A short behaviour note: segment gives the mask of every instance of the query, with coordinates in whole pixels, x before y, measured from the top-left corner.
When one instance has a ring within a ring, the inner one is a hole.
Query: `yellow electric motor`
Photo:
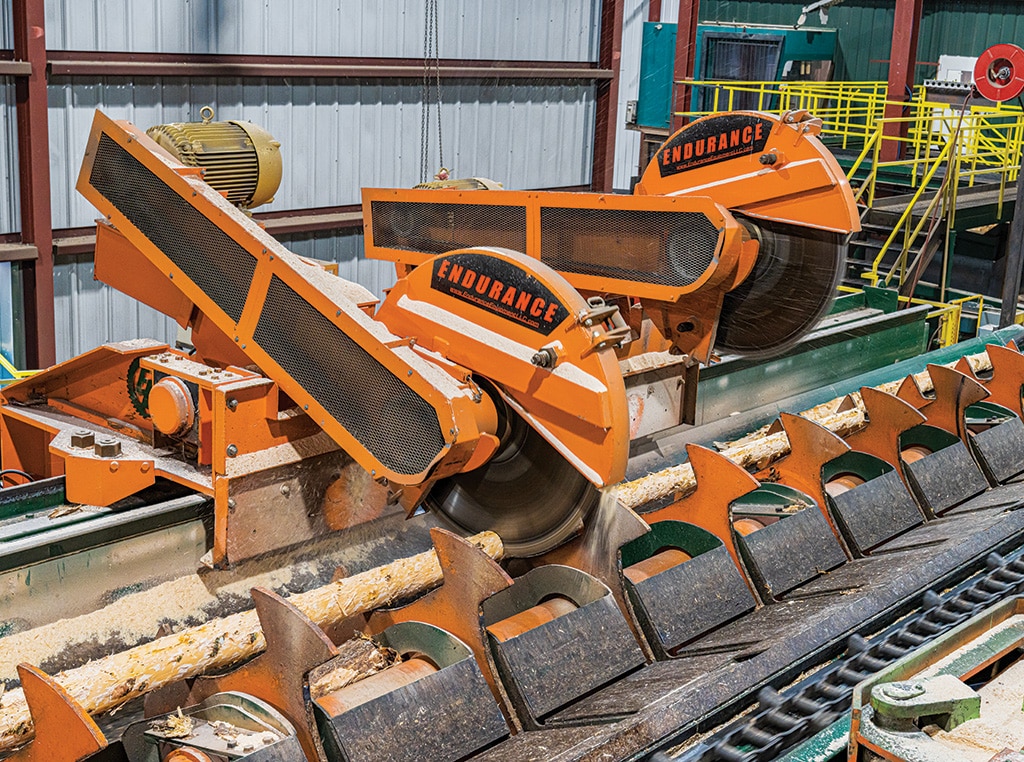
[[[205,168],[204,180],[219,191],[226,194],[228,200],[240,208],[251,209],[271,202],[281,182],[282,166],[279,142],[263,129],[249,122],[236,120],[213,122],[214,110],[206,105],[200,112],[204,120],[199,123],[175,123],[154,126],[147,130],[148,135],[185,165]]]

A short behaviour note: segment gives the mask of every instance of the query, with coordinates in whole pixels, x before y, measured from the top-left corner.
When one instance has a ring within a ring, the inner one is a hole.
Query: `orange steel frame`
[[[622,380],[611,344],[619,335],[605,311],[589,325],[596,312],[562,277],[539,262],[514,252],[481,252],[492,261],[505,260],[548,289],[564,308],[564,320],[547,337],[430,288],[430,267],[412,271],[375,315],[376,300],[362,287],[340,280],[283,248],[200,179],[199,170],[180,166],[130,123],[116,123],[97,113],[78,188],[108,216],[97,227],[97,276],[191,328],[196,354],[190,357],[160,344],[142,342],[108,345],[5,388],[0,398],[0,460],[38,476],[66,475],[69,501],[107,506],[165,477],[215,498],[214,560],[223,564],[246,556],[233,534],[235,481],[258,472],[342,450],[365,470],[367,480],[387,478],[409,508],[437,478],[481,465],[497,448],[495,407],[473,378],[477,372],[495,383],[504,399],[594,483],[602,486],[622,479],[628,447],[628,414]],[[415,475],[389,471],[254,340],[256,324],[265,303],[271,276],[282,280],[433,407],[446,443],[429,468]],[[237,324],[88,182],[100,135],[106,134],[246,250],[256,260],[255,273]],[[158,433],[128,389],[148,372],[147,380],[170,375],[198,389],[192,465],[160,452]],[[116,459],[70,443],[76,424],[101,435],[107,429],[122,443]],[[538,368],[530,359],[546,344],[556,360],[552,368]],[[399,304],[403,295],[434,309],[419,312]],[[344,517],[335,517],[331,528],[345,527]],[[250,370],[255,363],[270,379]]]

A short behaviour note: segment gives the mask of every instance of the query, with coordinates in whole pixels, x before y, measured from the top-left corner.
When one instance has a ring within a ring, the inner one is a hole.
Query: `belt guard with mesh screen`
[[[740,223],[724,208],[706,197],[660,198],[554,192],[363,189],[367,256],[396,261],[400,274],[438,254],[471,245],[501,247],[519,251],[559,272],[575,288],[590,295],[643,297],[646,308],[660,315],[661,328],[680,351],[704,360],[710,353],[718,310],[726,293],[752,269],[757,247]]]
[[[596,299],[586,300],[564,278],[543,263],[508,250],[474,248],[441,256],[407,272],[373,316],[376,299],[362,287],[329,274],[318,264],[292,254],[201,179],[201,169],[181,165],[129,122],[115,122],[97,111],[77,189],[107,217],[101,229],[104,250],[137,278],[114,278],[128,292],[150,302],[172,305],[175,318],[191,327],[207,326],[205,337],[223,358],[225,342],[239,365],[254,363],[374,478],[387,478],[408,509],[430,501],[430,488],[443,484],[445,496],[459,495],[454,523],[466,530],[479,518],[488,529],[501,517],[504,531],[518,533],[505,548],[538,553],[572,533],[593,499],[594,487],[615,483],[625,475],[629,422],[623,385],[613,348],[629,333],[616,308]],[[518,512],[518,485],[535,482],[529,464],[547,467],[554,492],[572,493],[561,510],[553,510],[545,488],[525,520]],[[486,494],[513,498],[511,510],[480,497],[466,522],[466,497],[476,497],[469,481],[452,481],[476,471]],[[231,472],[232,448],[223,443],[212,464],[216,473]],[[442,497],[434,503],[447,508],[454,498]],[[153,290],[171,295],[154,301]]]
[[[838,162],[816,137],[822,125],[803,111],[777,115],[733,111],[696,120],[665,141],[632,196],[579,193],[488,190],[365,189],[363,201],[368,256],[396,261],[399,274],[435,255],[472,244],[498,246],[522,251],[559,271],[577,289],[638,308],[623,310],[639,336],[643,319],[649,319],[666,347],[707,363],[716,344],[726,350],[746,354],[776,354],[806,333],[831,304],[845,253],[845,237],[861,227],[853,195]],[[660,348],[647,341],[626,352]]]
[[[376,300],[366,289],[328,274],[322,268],[291,253],[201,179],[201,169],[180,165],[131,123],[114,121],[97,111],[77,187],[150,265],[145,271],[153,282],[139,288],[176,290],[272,379],[369,473],[401,485],[415,485],[459,471],[469,461],[479,441],[478,415],[487,418],[475,390],[411,348],[409,338],[393,334],[368,313]]]

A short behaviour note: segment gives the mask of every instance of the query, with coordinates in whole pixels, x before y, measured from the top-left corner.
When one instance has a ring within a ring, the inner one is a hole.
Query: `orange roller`
[[[578,608],[576,604],[567,598],[556,596],[524,611],[488,626],[487,630],[500,642],[505,642],[536,627],[553,620]]]
[[[188,388],[182,379],[172,376],[168,376],[154,383],[149,396],[149,410],[152,422],[156,429],[168,436],[176,436],[191,428],[195,418],[195,407]]]
[[[914,463],[932,454],[931,450],[923,446],[916,445],[901,450],[901,458],[906,463]]]
[[[163,762],[212,762],[211,758],[203,752],[190,747],[183,747],[185,748],[175,749],[163,758]]]
[[[741,535],[745,536],[764,528],[765,524],[757,519],[749,518],[741,518],[733,521],[733,528]]]
[[[336,716],[438,671],[437,667],[425,658],[412,657],[389,668],[320,698],[316,699],[317,703],[332,716]]]
[[[691,560],[692,556],[677,548],[668,548],[662,550],[650,557],[628,567],[623,570],[624,576],[635,584],[652,577],[684,562]]]
[[[825,484],[825,490],[830,496],[835,497],[865,483],[865,479],[853,474],[843,474],[836,477]]]

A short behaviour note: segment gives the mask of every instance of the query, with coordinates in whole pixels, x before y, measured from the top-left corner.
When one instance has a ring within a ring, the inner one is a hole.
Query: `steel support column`
[[[1006,249],[1005,266],[1001,294],[1002,303],[999,322],[999,327],[1010,325],[1016,321],[1017,303],[1021,288],[1022,274],[1024,267],[1024,175],[1018,174],[1016,188],[1014,214],[1010,227],[1010,234]],[[1024,166],[1024,157],[1022,157],[1022,166]]]
[[[890,103],[886,105],[884,113],[885,118],[897,118],[903,115],[903,108],[901,104],[908,100],[913,88],[919,33],[922,15],[923,0],[896,0],[893,33],[888,76],[887,99]],[[902,147],[897,140],[883,140],[879,155],[884,162],[899,159]],[[885,124],[882,135],[894,138],[905,137],[907,133],[907,125],[903,123]]]
[[[46,69],[45,17],[43,0],[15,0],[13,4],[13,18],[15,58],[31,65],[31,73],[26,77],[19,77],[16,82],[16,96],[22,243],[35,245],[39,258],[23,264],[25,299],[26,363],[31,368],[47,367],[55,362],[55,335],[54,296]]]
[[[602,0],[599,58],[599,69],[612,70],[612,77],[597,84],[594,144],[591,187],[595,192],[611,192],[613,188],[619,83],[623,20],[623,0]]]
[[[678,83],[694,77],[696,50],[696,39],[700,2],[699,0],[680,0],[679,7],[673,80],[672,112],[671,125],[673,131],[680,129],[686,121],[677,113],[689,110],[691,87]]]

